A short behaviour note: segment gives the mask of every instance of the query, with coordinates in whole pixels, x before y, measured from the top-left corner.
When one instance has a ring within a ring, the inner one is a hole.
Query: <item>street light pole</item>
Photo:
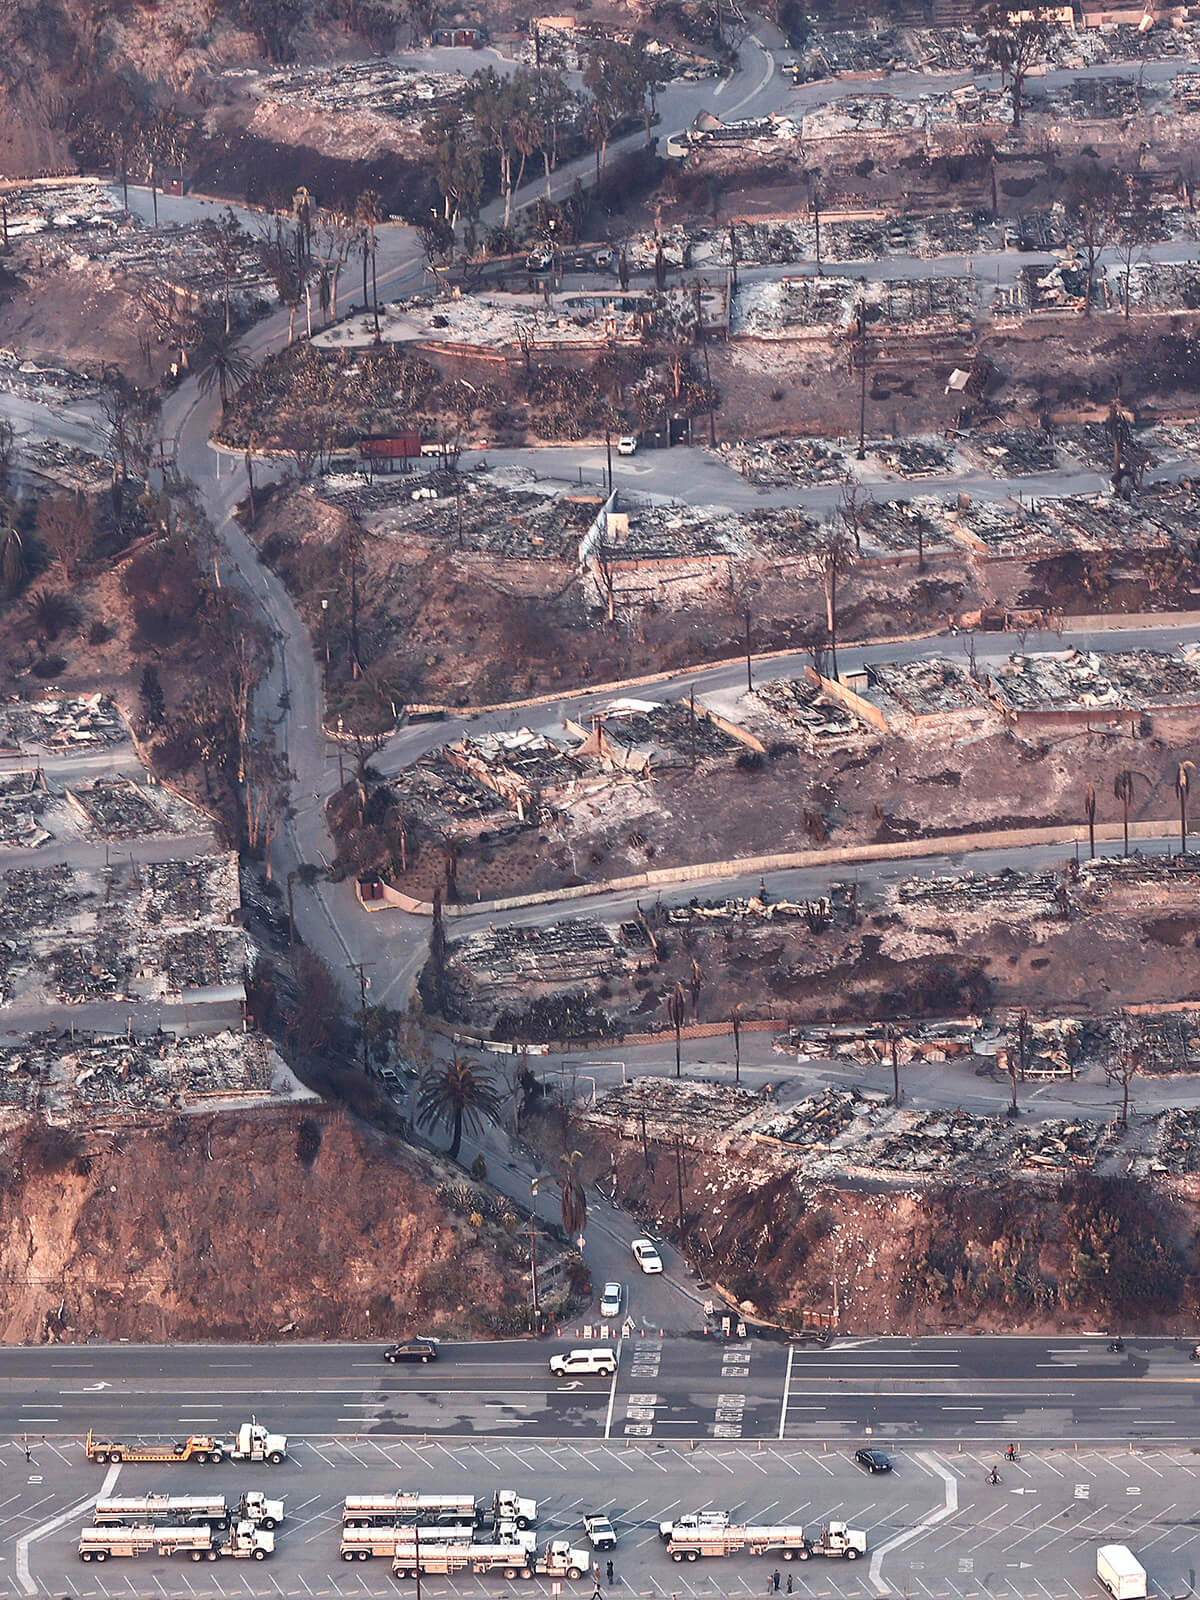
[[[859,439],[856,459],[862,461],[866,459],[865,442],[865,413],[867,357],[866,332],[866,310],[865,301],[860,298],[857,313],[858,349],[860,368],[860,404]]]

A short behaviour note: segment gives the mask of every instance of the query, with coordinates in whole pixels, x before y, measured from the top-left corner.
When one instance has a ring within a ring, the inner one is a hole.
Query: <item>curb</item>
[[[727,878],[784,871],[968,853],[979,851],[1076,843],[1086,831],[1086,823],[1041,828],[931,837],[870,845],[846,846],[831,850],[813,850],[702,863],[486,902],[442,905],[442,914],[451,917],[476,916],[641,889],[664,888],[692,883],[702,884]],[[412,915],[433,916],[433,905],[388,889],[393,901],[369,905],[363,902],[356,882],[356,894],[365,911],[396,909]],[[1171,838],[1178,820],[1130,822],[1130,840]],[[1121,823],[1096,823],[1095,836],[1100,843],[1124,838]]]

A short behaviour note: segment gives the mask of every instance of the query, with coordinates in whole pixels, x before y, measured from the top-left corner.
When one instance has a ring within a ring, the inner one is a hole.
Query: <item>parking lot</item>
[[[854,1463],[852,1449],[716,1441],[698,1446],[644,1443],[420,1440],[294,1440],[291,1459],[280,1469],[224,1467],[214,1472],[133,1465],[106,1469],[87,1466],[77,1446],[33,1442],[28,1463],[18,1443],[0,1446],[0,1600],[22,1600],[25,1595],[105,1600],[118,1596],[211,1600],[242,1596],[326,1600],[392,1596],[413,1586],[393,1579],[387,1560],[349,1565],[339,1559],[340,1508],[345,1494],[406,1488],[486,1495],[505,1486],[540,1500],[539,1541],[560,1535],[582,1545],[584,1513],[603,1510],[617,1529],[612,1600],[715,1600],[719,1596],[765,1596],[778,1569],[781,1592],[809,1600],[863,1600],[888,1593],[926,1600],[1096,1600],[1095,1547],[1106,1542],[1128,1543],[1149,1570],[1152,1595],[1180,1597],[1193,1593],[1194,1508],[1200,1483],[1200,1456],[1188,1451],[1025,1451],[1016,1463],[1005,1463],[1001,1448],[894,1451],[891,1474],[868,1474]],[[77,1530],[87,1521],[87,1501],[100,1493],[217,1490],[231,1497],[256,1484],[288,1498],[272,1561],[196,1566],[183,1558],[115,1560],[101,1568],[80,1566],[76,1553]],[[727,1509],[737,1522],[798,1523],[813,1531],[837,1516],[866,1532],[871,1550],[864,1561],[789,1563],[740,1555],[679,1566],[668,1560],[656,1524],[691,1509]],[[519,1593],[549,1599],[564,1587],[537,1579],[523,1583],[467,1575],[422,1581],[427,1600],[500,1600]],[[588,1600],[588,1579],[564,1589]],[[608,1591],[603,1556],[598,1558],[600,1588]],[[999,1466],[1001,1483],[987,1481],[991,1466]]]

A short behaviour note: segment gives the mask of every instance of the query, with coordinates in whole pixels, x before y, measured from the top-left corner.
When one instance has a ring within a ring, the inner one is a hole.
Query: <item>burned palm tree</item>
[[[1123,769],[1115,776],[1113,789],[1114,795],[1122,803],[1123,817],[1123,853],[1126,858],[1129,854],[1129,810],[1135,796],[1135,781],[1142,775],[1131,769]]]
[[[1094,784],[1089,782],[1086,787],[1084,801],[1084,806],[1089,832],[1089,859],[1095,859],[1095,832],[1096,792]]]
[[[681,1031],[686,1013],[685,992],[678,982],[668,999],[668,1017],[675,1031],[676,1049],[676,1077],[681,1077]]]
[[[1178,764],[1175,782],[1175,787],[1179,802],[1181,854],[1187,852],[1187,808],[1190,785],[1190,773],[1195,770],[1195,765],[1189,761],[1183,761]]]

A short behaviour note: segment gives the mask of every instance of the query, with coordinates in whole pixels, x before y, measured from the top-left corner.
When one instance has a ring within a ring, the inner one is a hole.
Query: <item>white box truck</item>
[[[1097,1577],[1114,1600],[1147,1600],[1147,1573],[1128,1547],[1121,1545],[1106,1545],[1097,1549]]]

